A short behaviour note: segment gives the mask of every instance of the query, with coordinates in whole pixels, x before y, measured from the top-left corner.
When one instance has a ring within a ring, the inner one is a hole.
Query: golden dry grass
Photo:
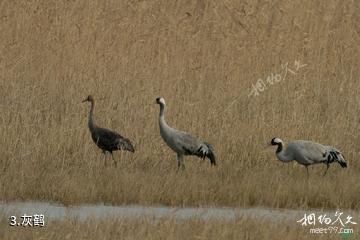
[[[360,4],[356,1],[231,1],[159,1],[7,1],[0,2],[0,110],[1,153],[0,164],[0,200],[52,200],[70,204],[83,202],[134,203],[146,204],[256,206],[303,208],[360,208],[359,115]],[[310,178],[307,182],[305,168],[294,163],[284,165],[275,159],[275,149],[265,146],[275,136],[288,140],[309,139],[335,146],[342,150],[349,162],[349,168],[345,170],[334,164],[326,177],[320,177],[325,169],[324,165],[310,167]],[[154,100],[159,95],[165,97],[168,106],[167,121],[171,126],[194,133],[214,145],[220,165],[213,169],[209,163],[190,157],[186,158],[186,171],[176,172],[175,154],[160,139],[157,118],[159,109]],[[88,105],[80,103],[89,93],[94,95],[96,102],[95,114],[98,124],[118,131],[135,142],[136,153],[115,153],[119,163],[116,169],[108,157],[110,167],[105,168],[101,153],[91,140],[87,125]],[[259,96],[249,96],[253,84],[271,74],[284,74],[281,64],[287,64],[293,71],[295,59],[306,65],[295,75],[288,72],[286,79],[268,86]]]
[[[196,240],[209,239],[242,239],[247,240],[280,239],[293,240],[324,239],[329,240],[333,239],[340,240],[342,235],[338,233],[316,234],[310,233],[309,227],[302,227],[298,224],[290,222],[286,223],[276,223],[243,219],[239,219],[232,221],[191,219],[186,221],[180,221],[169,218],[164,218],[159,220],[155,220],[151,218],[142,218],[138,219],[109,219],[98,221],[89,220],[82,222],[72,219],[57,221],[51,221],[46,223],[45,227],[9,227],[5,221],[1,221],[0,238],[9,240],[16,239],[98,239],[166,239],[170,240],[181,239],[192,239]],[[355,239],[358,233],[354,228],[354,231],[348,239]]]

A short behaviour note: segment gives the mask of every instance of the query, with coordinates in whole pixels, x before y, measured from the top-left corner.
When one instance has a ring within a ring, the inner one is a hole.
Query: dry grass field
[[[146,239],[153,240],[166,239],[170,240],[183,239],[200,240],[219,239],[236,240],[240,239],[249,240],[277,239],[296,240],[306,240],[310,239],[323,240],[355,239],[358,234],[354,232],[347,238],[342,234],[337,233],[317,234],[310,233],[309,228],[299,226],[298,224],[290,223],[255,222],[251,220],[241,219],[229,222],[218,220],[204,220],[194,219],[186,221],[179,221],[171,218],[167,218],[156,220],[149,218],[142,218],[138,219],[110,219],[98,221],[89,220],[85,222],[80,222],[74,219],[70,219],[61,221],[52,221],[47,223],[45,227],[8,227],[6,222],[0,222],[4,227],[0,228],[0,237],[7,240],[30,239],[90,239],[122,239],[129,240]]]
[[[154,205],[194,206],[203,205],[230,206],[260,206],[286,208],[325,208],[360,209],[360,93],[360,3],[356,1],[263,1],[206,0],[188,1],[116,1],[44,0],[14,1],[0,1],[0,152],[0,200],[26,200],[57,201],[67,204],[106,202],[116,204],[136,203]],[[275,148],[266,146],[274,136],[286,141],[294,139],[308,139],[335,146],[343,152],[349,164],[346,170],[336,164],[331,165],[327,176],[322,177],[326,165],[311,166],[308,181],[305,168],[294,163],[284,164],[276,159]],[[218,167],[211,167],[209,162],[188,156],[185,161],[186,170],[177,172],[176,157],[160,138],[157,119],[160,107],[154,103],[157,96],[163,96],[167,102],[166,119],[171,126],[194,133],[214,145],[219,161]],[[103,156],[91,139],[87,124],[89,105],[81,102],[90,93],[96,99],[95,118],[99,125],[116,130],[134,141],[136,153],[115,152],[119,164],[116,169],[108,155],[108,166],[104,167]],[[160,225],[166,230],[159,233],[158,238],[175,239],[195,222],[186,223],[168,228],[169,222],[151,223],[145,220],[145,227],[138,233],[140,238]],[[234,223],[214,233],[235,236],[237,230],[245,240],[247,235]],[[132,223],[120,222],[121,230],[100,222],[114,231],[132,231]],[[198,235],[206,237],[211,231],[211,225],[201,225]],[[93,236],[93,226],[88,222],[86,232],[73,234]],[[258,96],[251,95],[252,86],[261,84]],[[270,75],[282,76],[272,83],[265,80]],[[62,223],[51,228],[68,228],[70,223]]]

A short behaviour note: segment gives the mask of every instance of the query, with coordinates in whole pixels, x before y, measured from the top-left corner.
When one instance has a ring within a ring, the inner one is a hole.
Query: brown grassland
[[[98,221],[89,220],[85,222],[78,221],[75,219],[69,219],[61,221],[52,221],[47,223],[45,227],[8,227],[6,222],[1,222],[0,235],[1,239],[13,240],[24,239],[85,239],[93,240],[104,239],[146,239],[153,240],[166,239],[170,240],[181,239],[208,240],[209,239],[226,239],[230,240],[234,239],[251,240],[277,239],[296,240],[306,240],[310,239],[323,240],[337,240],[342,239],[343,234],[336,233],[316,234],[309,233],[310,228],[304,227],[291,223],[285,223],[281,222],[277,223],[261,221],[257,222],[244,219],[238,219],[230,222],[219,220],[205,220],[193,219],[185,221],[180,221],[170,218],[164,218],[159,220],[155,220],[151,218],[141,218],[137,219],[110,219]],[[355,239],[358,233],[353,233],[349,239]]]
[[[360,122],[359,118],[360,106],[360,1],[292,1],[288,0],[272,1],[197,0],[177,1],[118,1],[42,0],[14,1],[0,1],[0,133],[0,183],[0,201],[23,200],[57,201],[66,204],[95,203],[194,206],[204,205],[245,207],[256,206],[287,208],[325,208],[360,209]],[[276,136],[286,141],[294,139],[309,139],[335,146],[343,152],[350,166],[343,170],[337,163],[331,166],[327,176],[322,177],[326,165],[311,166],[308,181],[305,168],[294,163],[284,164],[276,160],[275,149],[266,145]],[[211,167],[208,161],[187,156],[185,171],[177,172],[175,155],[160,138],[157,119],[159,108],[155,103],[156,96],[163,96],[167,102],[167,122],[173,127],[191,132],[213,144],[218,158],[218,167]],[[134,141],[136,153],[115,152],[119,166],[114,167],[110,157],[105,168],[102,154],[92,141],[87,126],[88,104],[80,102],[90,93],[96,99],[95,116],[98,125],[116,130]],[[155,223],[143,219],[145,226],[137,231],[140,239],[150,232],[159,234],[157,239],[182,234],[194,224],[202,227],[198,230],[199,238],[212,232],[212,225],[224,224],[224,233],[217,228],[215,234],[249,234],[240,230],[241,221],[228,225],[219,221],[205,225],[195,221],[172,226],[169,219]],[[134,231],[133,222],[120,221],[115,223],[85,223],[86,231],[73,233],[94,237],[91,231],[101,225],[116,233]],[[257,96],[248,96],[260,77],[268,87]],[[270,84],[264,80],[272,74],[281,74],[281,81]],[[48,229],[69,228],[71,224],[64,222]],[[296,71],[296,60],[306,65]],[[286,75],[283,67],[287,62],[289,70]],[[158,227],[165,231],[155,232]],[[117,223],[120,229],[113,227]]]

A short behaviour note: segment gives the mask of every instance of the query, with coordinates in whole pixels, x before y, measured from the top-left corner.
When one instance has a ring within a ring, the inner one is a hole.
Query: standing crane
[[[308,166],[314,164],[322,163],[327,165],[326,171],[323,176],[325,176],[328,170],[331,163],[335,162],[335,161],[339,163],[341,167],[345,168],[347,167],[347,163],[342,153],[335,148],[331,146],[323,145],[315,142],[302,140],[297,140],[289,142],[286,148],[284,150],[284,145],[282,140],[278,138],[273,138],[270,144],[274,146],[278,146],[276,151],[276,155],[279,160],[286,163],[295,160],[300,164],[305,166],[307,171],[307,175],[309,176],[308,170]]]
[[[163,139],[166,143],[173,151],[177,153],[178,170],[181,167],[183,170],[185,167],[183,157],[185,155],[194,155],[203,158],[208,157],[210,160],[211,165],[216,165],[216,159],[213,147],[209,143],[205,142],[190,134],[189,133],[177,130],[168,126],[165,120],[164,114],[165,110],[165,100],[161,97],[156,98],[156,103],[160,105],[159,124],[160,129],[160,133]]]
[[[95,104],[94,99],[90,94],[83,102],[90,102],[91,104],[88,120],[88,125],[91,135],[92,139],[97,146],[101,149],[104,155],[104,161],[106,166],[106,152],[110,153],[114,162],[115,166],[118,166],[113,155],[113,151],[121,150],[125,150],[129,151],[133,153],[135,152],[134,148],[130,140],[122,136],[116,132],[108,129],[99,127],[95,124],[93,119],[94,105]]]

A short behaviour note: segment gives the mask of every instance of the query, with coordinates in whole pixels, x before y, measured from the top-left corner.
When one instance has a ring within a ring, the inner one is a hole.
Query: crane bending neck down
[[[271,142],[271,145],[277,145],[277,147],[276,154],[279,160],[286,163],[289,162],[293,161],[294,159],[286,153],[286,150],[284,150],[284,145],[282,140],[278,138],[273,138]]]

